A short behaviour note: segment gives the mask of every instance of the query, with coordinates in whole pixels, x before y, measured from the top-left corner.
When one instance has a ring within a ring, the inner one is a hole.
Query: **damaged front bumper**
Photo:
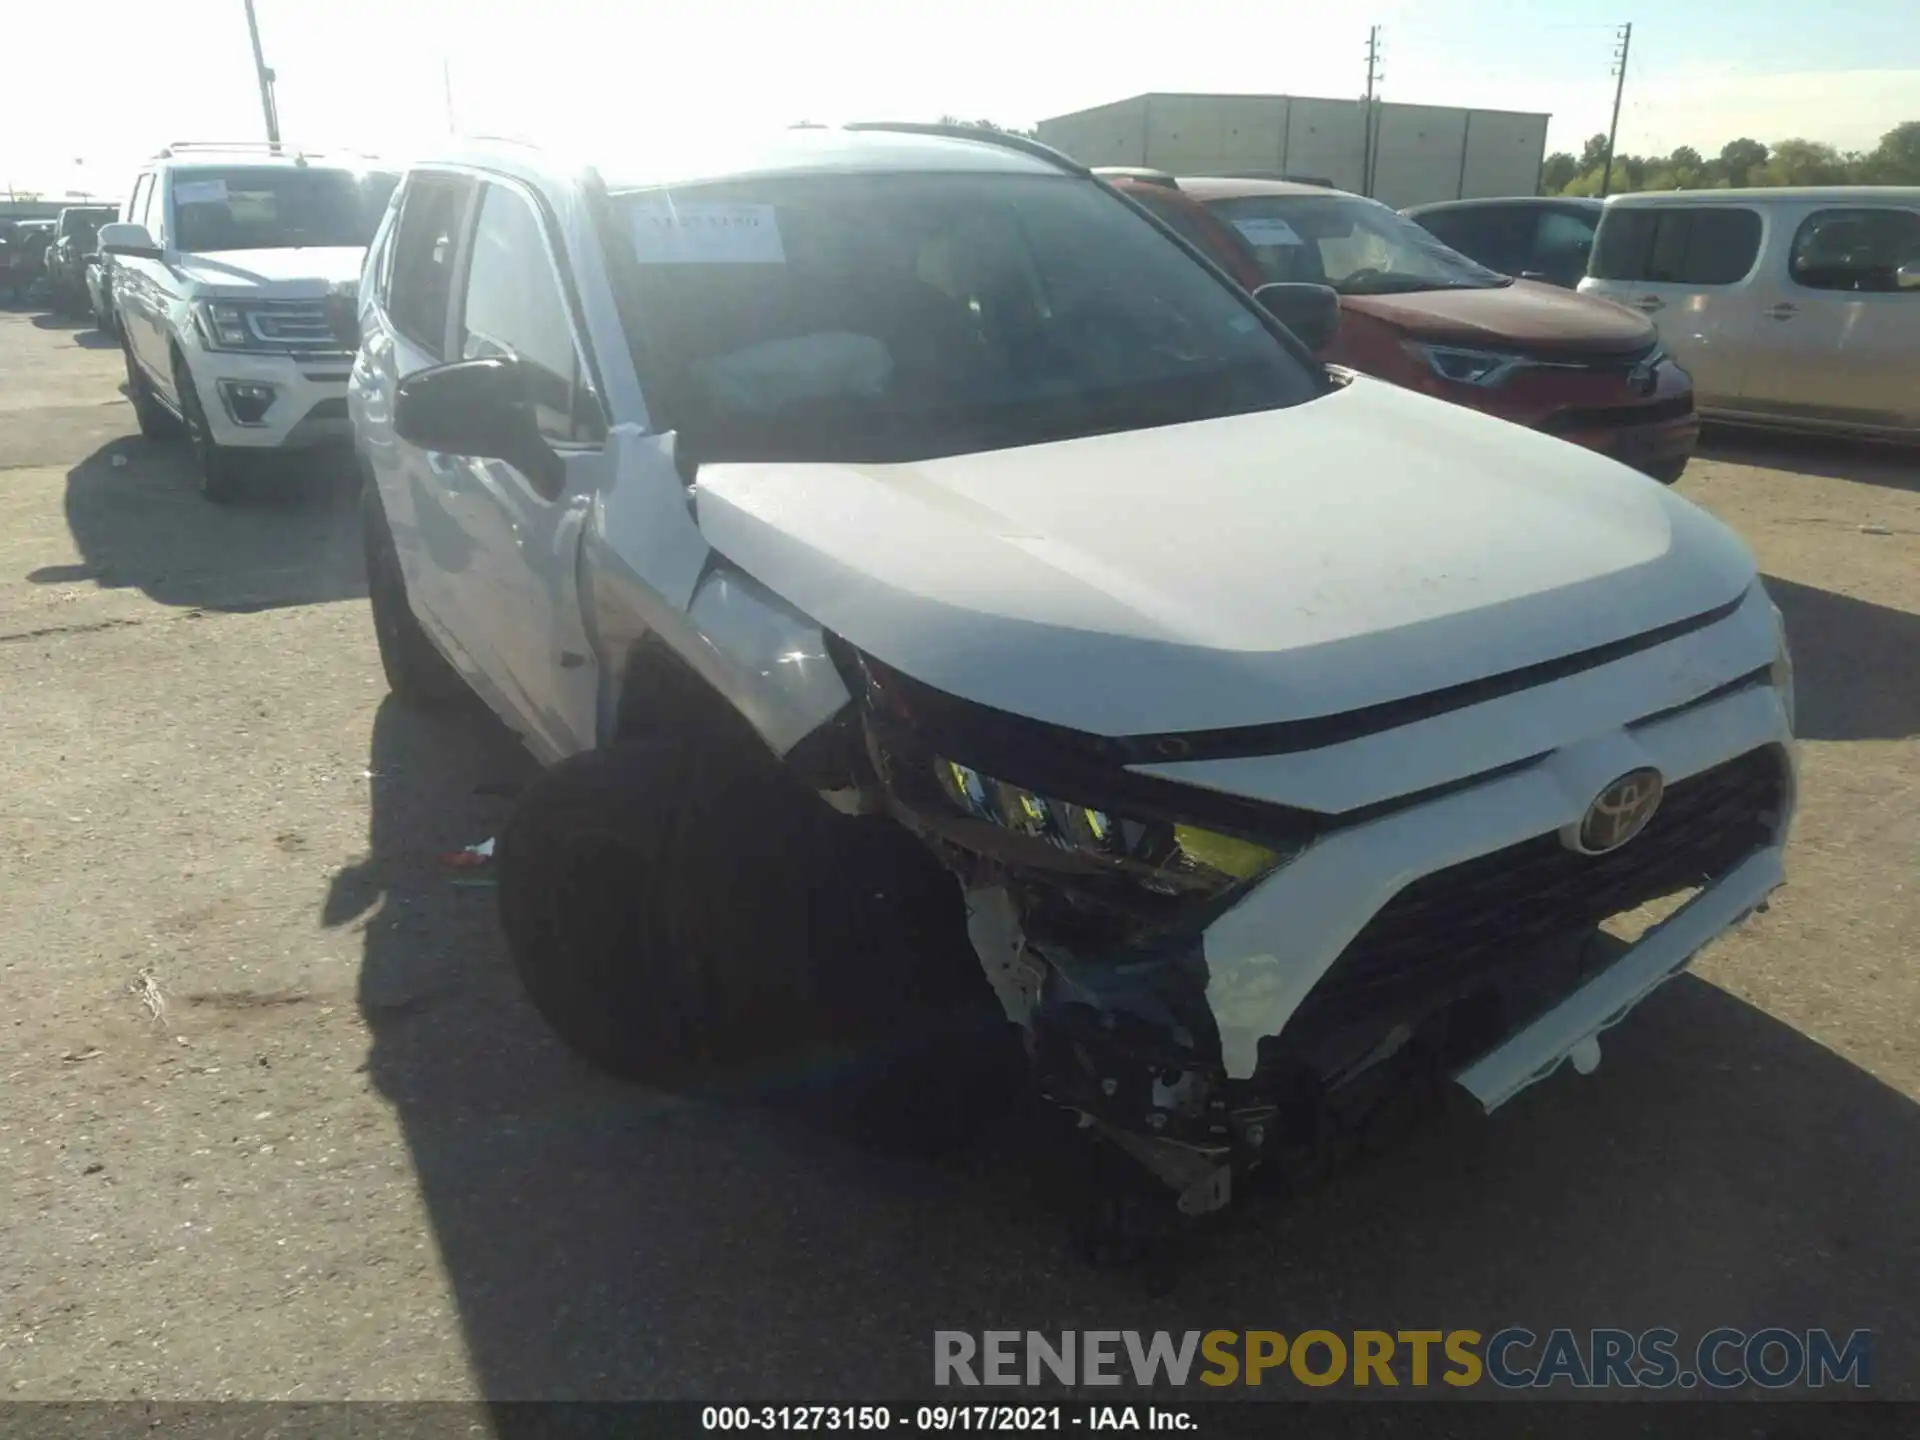
[[[1308,753],[1130,766],[1131,773],[1207,797],[1210,822],[1238,799],[1283,813],[1291,792],[1311,791],[1325,804],[1318,833],[1275,840],[1270,866],[1233,888],[1156,923],[1125,916],[1109,927],[1083,924],[1084,875],[1051,871],[1030,842],[957,827],[888,784],[894,814],[940,852],[966,889],[972,944],[1008,1015],[1025,1029],[1043,1092],[1158,1177],[1188,1215],[1223,1207],[1238,1175],[1308,1152],[1417,1078],[1455,1083],[1488,1112],[1570,1061],[1583,1073],[1598,1063],[1598,1036],[1720,934],[1760,908],[1777,885],[1796,792],[1789,694],[1763,664],[1675,705],[1658,688],[1689,684],[1674,646],[1527,692]],[[1643,768],[1659,771],[1667,791],[1644,833],[1610,853],[1588,854],[1565,842],[1612,780]],[[1461,779],[1417,773],[1449,762],[1447,733],[1522,745],[1544,730],[1583,726],[1582,737]],[[1628,944],[1600,927],[1652,900],[1692,891],[1687,904]],[[1772,635],[1760,595],[1713,641],[1748,665],[1754,637]],[[869,745],[885,778],[887,733],[869,726]]]

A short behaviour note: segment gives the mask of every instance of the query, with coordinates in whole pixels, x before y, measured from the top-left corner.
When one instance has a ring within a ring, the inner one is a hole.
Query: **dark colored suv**
[[[1453,201],[1410,207],[1401,211],[1452,249],[1499,273],[1573,289],[1585,274],[1604,204],[1597,199],[1577,197],[1518,197]]]
[[[95,251],[95,237],[100,226],[113,220],[117,213],[113,206],[80,206],[65,208],[60,212],[46,262],[46,277],[54,309],[70,312],[84,311],[89,303],[85,269]]]

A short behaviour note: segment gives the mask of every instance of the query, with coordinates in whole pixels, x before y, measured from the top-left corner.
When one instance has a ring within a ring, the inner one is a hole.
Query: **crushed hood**
[[[181,254],[173,259],[173,270],[203,295],[242,298],[262,295],[276,299],[324,298],[334,285],[358,283],[365,254],[364,246],[294,247]]]
[[[715,464],[701,468],[695,494],[699,526],[716,549],[826,628],[918,680],[979,703],[1093,733],[1117,735],[1226,727],[1334,714],[1542,662],[1696,615],[1739,596],[1756,574],[1746,547],[1715,520],[1619,463],[1503,421],[1359,377],[1329,396],[1288,410],[906,464]]]
[[[1439,290],[1376,296],[1342,296],[1342,307],[1384,322],[1420,340],[1452,342],[1491,349],[1515,348],[1579,354],[1607,355],[1635,353],[1655,343],[1655,325],[1639,312],[1619,304],[1532,281],[1516,280],[1511,285],[1486,289]]]

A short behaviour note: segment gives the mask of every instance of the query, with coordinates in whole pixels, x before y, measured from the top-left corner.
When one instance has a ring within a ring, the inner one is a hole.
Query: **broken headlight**
[[[1132,741],[1078,732],[974,704],[925,686],[868,657],[843,655],[838,662],[863,700],[867,749],[876,775],[903,816],[930,839],[970,857],[963,864],[999,874],[1020,899],[1029,935],[1081,942],[1108,952],[1162,934],[1201,928],[1240,892],[1297,856],[1317,836],[1323,817],[1169,780],[1137,768],[1150,762]]]
[[[932,763],[936,781],[949,802],[964,815],[1057,851],[1069,870],[1093,866],[1097,872],[1128,877],[1147,890],[1169,896],[1198,894],[1213,896],[1265,875],[1287,858],[1282,851],[1192,824],[1134,819],[1089,806],[1057,799],[996,779],[962,763],[936,756]],[[1017,853],[1045,869],[1046,856],[1027,848]]]

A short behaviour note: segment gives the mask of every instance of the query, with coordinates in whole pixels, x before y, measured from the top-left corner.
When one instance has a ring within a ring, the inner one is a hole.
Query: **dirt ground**
[[[1787,616],[1798,657],[1804,793],[1786,892],[1612,1034],[1593,1078],[1562,1073],[1487,1121],[1449,1121],[1298,1200],[1257,1204],[1202,1248],[1173,1294],[1154,1297],[1135,1275],[1088,1270],[1064,1247],[1021,1131],[940,1164],[880,1158],[777,1116],[633,1091],[588,1075],[546,1036],[507,972],[487,890],[451,886],[435,855],[493,834],[526,761],[486,723],[424,720],[387,699],[369,628],[353,503],[320,465],[239,509],[199,501],[179,447],[137,438],[116,351],[92,331],[24,313],[0,313],[0,898],[0,1369],[10,1398],[879,1398],[925,1387],[935,1329],[1676,1327],[1871,1327],[1879,1393],[1920,1396],[1920,555],[1920,462],[1852,447],[1713,439],[1680,487],[1749,539]]]

